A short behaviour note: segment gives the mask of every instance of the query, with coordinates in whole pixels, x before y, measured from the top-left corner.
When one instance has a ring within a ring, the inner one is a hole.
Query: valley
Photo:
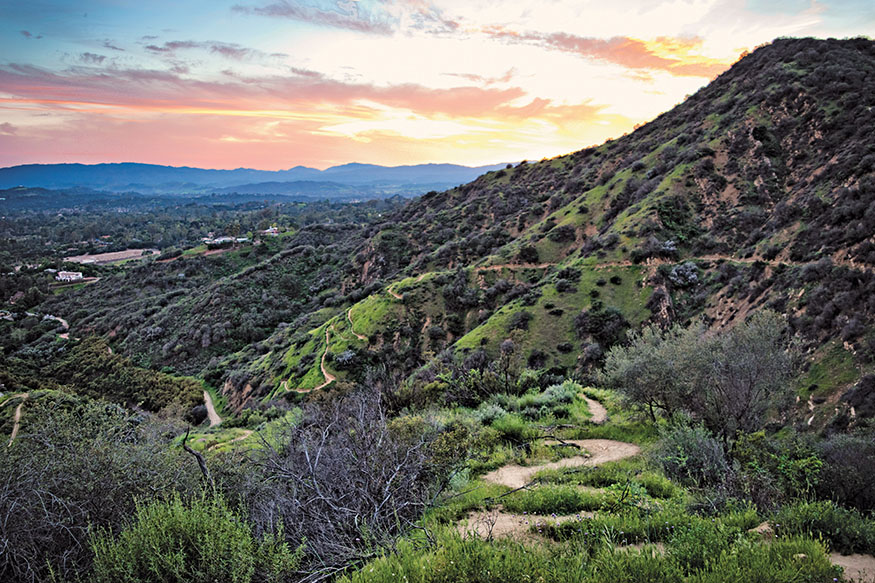
[[[369,200],[290,200],[258,191],[257,171],[238,170],[245,183],[218,184],[231,175],[190,168],[58,168],[2,210],[0,259],[0,431],[4,436],[0,477],[0,579],[14,581],[157,580],[177,568],[176,580],[391,582],[522,581],[713,583],[725,581],[875,581],[875,150],[870,133],[875,124],[875,43],[866,39],[781,39],[753,51],[677,106],[620,138],[554,158],[493,166],[407,200],[395,195]],[[44,188],[79,189],[70,176],[94,172],[111,192],[69,191],[63,208]],[[139,171],[160,173],[153,198],[125,190]],[[180,176],[189,176],[198,191],[176,199],[165,191]],[[57,271],[81,271],[88,285],[55,285]],[[323,171],[328,176],[369,170],[352,164]],[[373,175],[406,176],[407,169],[373,167]],[[179,560],[183,538],[195,550]],[[203,194],[213,187],[247,192]]]

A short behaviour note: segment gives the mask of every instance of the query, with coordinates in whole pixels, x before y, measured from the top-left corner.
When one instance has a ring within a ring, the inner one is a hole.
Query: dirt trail
[[[360,340],[367,342],[368,341],[368,337],[355,332],[354,327],[353,321],[351,316],[351,312],[352,308],[349,308],[347,312],[347,319],[350,325],[350,329],[353,334]]]
[[[710,261],[714,262],[723,261],[746,264],[761,263],[774,267],[782,266],[803,267],[817,262],[798,262],[776,259],[768,260],[758,257],[743,258],[722,254],[705,255],[686,257],[675,260],[651,259],[641,263],[635,263],[628,260],[596,263],[582,266],[596,269],[614,267],[626,267],[681,263],[685,261]],[[558,263],[542,263],[538,264],[509,264],[493,265],[473,268],[479,271],[494,271],[504,269],[543,269],[559,265]],[[832,264],[844,266],[863,271],[871,271],[872,267],[848,260],[832,258]]]
[[[845,579],[857,582],[866,583],[875,581],[875,556],[869,555],[854,554],[850,555],[842,555],[838,553],[832,553],[829,558],[833,564],[843,567]]]
[[[21,393],[13,396],[13,398],[20,397],[22,400],[16,408],[14,413],[13,422],[13,427],[7,447],[11,445],[16,437],[19,430],[23,404],[29,397],[29,393]]]
[[[328,352],[329,336],[329,331],[333,331],[333,326],[326,329],[325,336],[326,347],[321,359],[320,366],[321,371],[325,378],[325,382],[311,390],[318,390],[324,388],[332,382],[336,380],[336,377],[327,371],[325,364],[326,358]]]
[[[520,488],[531,482],[535,474],[544,469],[556,469],[583,466],[593,466],[634,456],[640,453],[640,447],[634,444],[604,439],[587,439],[583,440],[566,440],[565,443],[572,443],[581,447],[588,452],[590,456],[576,456],[562,459],[558,461],[534,466],[521,466],[514,464],[504,466],[483,476],[486,481],[507,486],[511,488]]]
[[[403,300],[403,295],[398,293],[393,290],[391,286],[390,285],[387,289],[388,293],[393,297],[399,300]]]
[[[531,526],[537,526],[549,522],[556,524],[594,517],[594,512],[584,512],[568,515],[543,516],[515,514],[502,511],[500,508],[490,511],[476,511],[469,514],[466,522],[460,523],[457,528],[461,535],[473,534],[483,539],[509,537],[519,540],[526,540],[536,538],[530,530]]]
[[[586,440],[565,440],[585,449],[589,455],[566,458],[559,461],[533,466],[525,467],[514,464],[505,466],[485,475],[484,480],[507,486],[514,489],[521,488],[531,482],[535,474],[544,469],[553,469],[586,466],[592,467],[600,464],[632,457],[640,453],[640,447],[634,444],[604,439],[590,439]],[[538,538],[530,528],[547,522],[559,523],[593,517],[593,513],[585,512],[569,515],[534,516],[506,513],[499,508],[491,511],[476,511],[469,514],[466,520],[456,526],[461,534],[472,534],[482,538],[511,537],[520,540]],[[599,408],[604,409],[597,401],[593,401]],[[593,420],[597,417],[593,407]]]
[[[592,415],[590,421],[595,424],[603,424],[607,419],[607,410],[601,403],[596,400],[590,398],[585,395],[581,395],[587,405],[589,410]]]
[[[477,267],[473,268],[478,271],[499,271],[505,269],[545,269],[559,264],[556,263],[543,263],[539,264],[505,264]]]
[[[210,394],[205,390],[203,392],[205,404],[207,411],[208,416],[210,423],[210,427],[218,426],[222,421],[216,410],[212,399]]]
[[[212,451],[222,445],[225,445],[241,441],[247,438],[253,434],[253,430],[244,429],[240,435],[228,441],[223,444],[215,444],[206,449],[209,451]]]

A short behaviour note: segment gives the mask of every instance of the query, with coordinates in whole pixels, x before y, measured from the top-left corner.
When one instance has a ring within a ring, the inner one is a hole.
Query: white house
[[[61,281],[67,281],[65,282],[75,281],[83,279],[83,275],[82,272],[75,272],[59,271],[56,275],[56,280]]]

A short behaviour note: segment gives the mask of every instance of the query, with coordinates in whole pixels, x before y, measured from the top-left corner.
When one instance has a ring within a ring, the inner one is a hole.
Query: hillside
[[[782,39],[755,51],[680,105],[624,137],[561,157],[494,169],[469,183],[406,202],[397,197],[358,203],[197,200],[144,211],[108,208],[29,211],[0,220],[7,249],[0,256],[0,434],[0,517],[0,579],[14,581],[225,581],[353,582],[552,581],[653,583],[869,581],[875,570],[875,249],[875,41]],[[84,252],[131,247],[130,263],[80,266],[63,260],[69,247]],[[82,269],[89,281],[55,282],[57,270]],[[160,252],[136,253],[147,242]],[[350,165],[335,172],[373,171]]]
[[[819,404],[816,427],[848,414],[840,398],[869,370],[875,355],[875,239],[875,152],[867,129],[873,126],[873,42],[865,40],[827,41],[779,40],[749,55],[683,103],[627,136],[561,157],[494,170],[469,183],[444,192],[431,192],[386,215],[372,210],[363,221],[310,226],[291,237],[224,256],[184,257],[173,263],[150,262],[134,271],[112,275],[77,293],[58,296],[46,303],[46,312],[64,315],[76,331],[106,335],[115,348],[143,365],[200,374],[222,391],[234,409],[328,385],[359,380],[379,369],[418,390],[435,374],[429,361],[465,360],[483,365],[500,361],[502,340],[511,339],[515,364],[554,375],[589,375],[599,367],[606,351],[644,323],[686,323],[702,316],[713,330],[730,328],[763,307],[788,314],[792,330],[807,351],[809,374],[800,384],[800,417]],[[350,165],[330,170],[339,175],[374,169]],[[856,394],[864,411],[871,396]]]
[[[502,338],[515,338],[519,358],[533,367],[585,373],[625,331],[647,321],[686,322],[703,315],[713,328],[727,328],[764,306],[787,314],[821,381],[809,383],[801,394],[836,404],[836,390],[849,388],[875,357],[875,272],[875,152],[867,129],[875,122],[872,99],[875,47],[871,41],[780,40],[748,56],[682,104],[624,138],[558,158],[491,172],[464,186],[441,193],[429,193],[398,211],[368,238],[336,293],[339,300],[364,286],[396,280],[381,292],[337,311],[334,319],[308,333],[286,330],[278,334],[296,343],[290,353],[241,354],[231,359],[235,382],[224,385],[232,396],[246,384],[275,395],[279,387],[314,388],[325,381],[319,369],[325,349],[325,327],[339,332],[329,335],[328,369],[345,377],[331,358],[351,349],[359,362],[391,362],[410,373],[446,347],[467,354],[482,348],[494,359]],[[348,325],[347,310],[361,321],[354,329],[368,341],[338,333]],[[817,372],[824,357],[832,374]]]

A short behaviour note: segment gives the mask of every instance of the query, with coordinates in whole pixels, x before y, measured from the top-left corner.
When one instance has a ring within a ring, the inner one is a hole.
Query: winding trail
[[[391,286],[387,287],[387,292],[393,297],[399,300],[403,300],[403,295],[398,293],[393,290]]]
[[[336,380],[336,377],[327,371],[325,364],[329,346],[329,331],[334,331],[333,326],[326,328],[325,337],[326,346],[321,359],[320,366],[321,371],[325,378],[325,382],[311,390],[318,390],[328,386],[332,382]]]
[[[841,566],[844,570],[844,575],[846,579],[863,583],[867,581],[875,581],[875,556],[859,554],[844,555],[834,552],[830,554],[830,561],[835,565]]]
[[[599,401],[592,399],[585,395],[580,395],[585,401],[592,416],[589,420],[595,424],[603,424],[607,419],[607,410]]]
[[[368,341],[368,337],[355,332],[354,327],[353,321],[351,315],[352,308],[347,309],[347,319],[350,325],[350,329],[353,334],[360,340],[367,342]]]
[[[215,444],[207,448],[207,451],[212,451],[223,445],[227,445],[244,440],[252,435],[254,432],[253,430],[243,429],[240,435],[224,443]]]
[[[477,271],[499,271],[505,269],[544,269],[558,265],[558,263],[542,263],[538,264],[504,264],[484,266],[473,268]]]
[[[219,425],[222,421],[216,410],[212,399],[210,394],[205,390],[203,392],[205,404],[207,411],[208,416],[210,423],[210,427],[214,427]]]
[[[514,464],[506,465],[483,476],[484,480],[518,490],[532,483],[535,474],[542,470],[586,466],[593,467],[600,464],[632,457],[640,453],[640,447],[634,444],[606,439],[588,439],[586,440],[565,440],[565,443],[572,443],[583,448],[588,452],[587,456],[576,456],[549,463],[525,467]],[[547,516],[521,515],[506,512],[499,508],[489,511],[474,511],[468,514],[467,520],[458,524],[457,529],[463,535],[473,535],[487,539],[498,537],[511,537],[522,540],[538,538],[531,531],[530,527],[547,520]],[[575,514],[558,516],[554,514],[549,519],[552,523],[560,523],[594,516],[593,512],[580,512]],[[595,410],[592,418],[596,417]]]
[[[562,459],[558,461],[534,466],[522,466],[515,464],[506,465],[483,476],[486,481],[516,489],[530,483],[535,475],[542,470],[568,468],[583,466],[595,466],[605,463],[620,460],[637,455],[642,451],[639,446],[629,443],[604,439],[586,439],[582,440],[565,440],[565,443],[571,443],[579,446],[588,452],[588,456],[576,456]]]
[[[11,446],[18,433],[20,425],[20,421],[22,413],[22,408],[25,402],[29,397],[29,393],[21,393],[13,396],[13,398],[20,397],[22,400],[16,408],[13,417],[13,427],[7,447]]]

